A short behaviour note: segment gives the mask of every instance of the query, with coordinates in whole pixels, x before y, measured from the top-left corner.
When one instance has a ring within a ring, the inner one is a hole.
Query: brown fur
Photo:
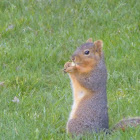
[[[72,59],[75,64],[73,67],[72,62],[67,62],[64,67],[64,71],[68,73],[70,77],[72,85],[74,102],[73,103],[72,110],[70,114],[69,120],[67,124],[67,129],[68,133],[77,134],[85,133],[87,131],[97,131],[105,129],[108,129],[108,119],[106,95],[106,84],[104,84],[106,80],[106,69],[104,63],[102,49],[102,41],[96,41],[94,44],[91,39],[89,39],[86,44],[84,44],[76,50],[72,56]],[[101,73],[101,75],[105,75],[103,79],[98,79],[98,77],[97,73]],[[98,88],[97,84],[91,84],[93,83],[97,83],[100,82],[102,87]],[[90,51],[89,55],[84,54],[85,51]],[[103,118],[99,118],[98,116],[103,116]],[[104,104],[101,103],[105,101],[106,103]],[[96,98],[100,98],[97,101]],[[97,108],[98,110],[96,114],[96,112]],[[95,68],[95,73],[94,71]]]
[[[71,82],[73,93],[73,104],[69,119],[67,125],[67,132],[69,133],[78,135],[79,134],[83,134],[86,132],[90,132],[94,131],[96,132],[103,131],[108,129],[108,116],[107,99],[106,90],[107,72],[104,60],[103,50],[102,52],[103,42],[100,40],[96,41],[93,43],[91,37],[89,40],[88,38],[87,43],[86,43],[77,48],[73,55],[72,56],[72,61],[74,62],[67,62],[64,66],[64,72],[68,73],[71,80]],[[113,129],[121,128],[124,132],[126,130],[125,129],[128,125],[132,126],[136,126],[140,124],[140,118],[132,118],[130,119],[126,119],[121,121],[117,124],[115,126]],[[89,55],[88,53],[89,50]]]

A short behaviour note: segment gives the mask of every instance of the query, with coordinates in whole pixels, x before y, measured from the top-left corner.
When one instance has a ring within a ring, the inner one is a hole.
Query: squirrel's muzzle
[[[74,56],[72,56],[71,59],[74,63],[76,59],[76,57]]]

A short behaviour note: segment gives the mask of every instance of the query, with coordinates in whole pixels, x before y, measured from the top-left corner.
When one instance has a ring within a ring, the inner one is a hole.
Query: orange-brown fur
[[[73,119],[77,117],[76,114],[76,109],[77,111],[79,104],[83,101],[81,100],[86,100],[86,99],[91,97],[92,96],[94,95],[92,94],[91,93],[91,92],[86,89],[82,86],[80,84],[77,80],[74,74],[70,74],[72,84],[74,85],[73,90],[74,101],[74,105],[72,109],[72,111],[70,115],[70,118]],[[84,93],[85,94],[81,97],[79,96],[81,95],[79,95],[82,90]]]
[[[92,96],[93,96],[89,90],[83,87],[83,85],[81,85],[77,79],[76,75],[78,74],[79,76],[84,74],[88,75],[93,69],[96,65],[98,60],[98,56],[96,59],[97,60],[89,59],[84,60],[83,56],[81,55],[75,60],[81,62],[82,60],[82,64],[80,65],[71,66],[71,62],[67,62],[65,65],[66,71],[69,72],[69,75],[71,78],[72,85],[74,85],[73,89],[74,103],[73,107],[72,108],[72,112],[70,116],[71,120],[72,118],[76,118],[76,111],[78,107],[80,102],[82,102],[82,100],[86,100],[86,99],[91,97]],[[79,94],[80,91],[83,91],[85,95],[81,98],[80,98],[78,94]]]

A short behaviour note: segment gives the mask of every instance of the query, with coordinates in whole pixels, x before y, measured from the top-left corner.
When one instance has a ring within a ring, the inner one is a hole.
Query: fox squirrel
[[[67,62],[64,66],[64,72],[68,73],[70,78],[73,92],[73,100],[72,110],[70,114],[69,119],[67,123],[67,131],[68,133],[77,135],[79,134],[83,134],[86,132],[91,132],[108,131],[109,127],[108,122],[109,122],[108,115],[107,101],[106,88],[107,76],[107,72],[104,59],[104,55],[102,50],[103,44],[104,43],[100,40],[93,42],[91,37],[90,39],[88,39],[86,43],[77,48],[71,58],[72,62]],[[112,130],[120,128],[124,131],[126,127],[131,126],[136,126],[140,123],[140,119],[138,116],[137,118],[133,118],[121,120],[118,124],[116,124]]]

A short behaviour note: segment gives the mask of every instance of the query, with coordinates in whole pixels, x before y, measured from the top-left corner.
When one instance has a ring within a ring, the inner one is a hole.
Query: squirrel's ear
[[[103,41],[102,40],[98,40],[94,42],[94,47],[95,45],[94,50],[94,52],[99,54],[100,56],[101,54],[103,45]]]
[[[92,41],[93,43],[92,38],[90,38],[85,42],[89,43],[87,42],[92,43]]]

